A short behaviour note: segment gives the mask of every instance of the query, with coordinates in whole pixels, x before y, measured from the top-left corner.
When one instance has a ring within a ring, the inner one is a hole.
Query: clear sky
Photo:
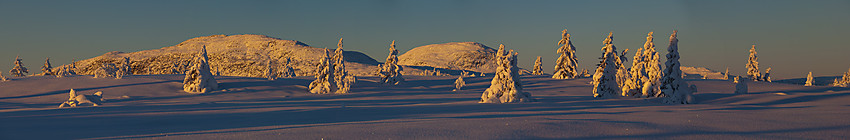
[[[495,0],[389,0],[219,1],[208,0],[187,1],[126,1],[104,0],[66,1],[18,1],[0,0],[0,68],[6,76],[16,55],[20,54],[31,73],[39,73],[45,57],[50,57],[54,66],[70,63],[71,58],[86,59],[112,51],[130,52],[171,46],[190,38],[220,34],[261,34],[284,39],[301,41],[315,47],[333,47],[340,37],[344,37],[346,50],[360,51],[378,60],[383,60],[387,54],[387,48],[391,40],[396,40],[397,47],[402,53],[415,47],[430,44],[463,41],[480,42],[495,48],[501,43],[519,52],[521,68],[530,68],[536,56],[543,56],[545,71],[551,74],[561,30],[568,29],[577,50],[580,68],[594,69],[600,55],[601,42],[609,31],[614,31],[614,43],[618,48],[635,50],[644,44],[647,31],[654,31],[656,47],[661,54],[665,54],[669,36],[673,29],[679,30],[681,61],[684,66],[701,66],[720,71],[728,66],[733,75],[743,75],[750,45],[756,44],[762,70],[772,66],[771,76],[775,79],[804,77],[811,70],[815,76],[838,75],[850,69],[850,48],[845,41],[850,38],[850,1],[846,0],[770,0],[748,1],[743,0],[679,1],[592,0],[584,1],[546,0],[509,1]]]

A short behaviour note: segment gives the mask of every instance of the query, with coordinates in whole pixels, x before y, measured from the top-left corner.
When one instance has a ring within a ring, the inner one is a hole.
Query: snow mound
[[[414,48],[399,56],[399,65],[420,66],[426,66],[438,68],[462,70],[489,73],[495,72],[497,67],[495,55],[496,50],[476,42],[450,42],[452,43],[435,44],[427,45]]]
[[[684,80],[685,79],[703,79],[704,76],[705,78],[706,79],[723,79],[724,75],[722,72],[714,71],[710,69],[703,67],[693,67],[681,66],[680,68],[683,73]]]
[[[115,51],[99,56],[77,62],[77,73],[83,75],[91,75],[104,63],[116,63],[124,57],[128,57],[132,60],[133,74],[181,74],[187,70],[190,62],[201,47],[205,45],[209,54],[210,63],[212,74],[226,76],[263,77],[269,61],[278,62],[285,62],[287,58],[291,58],[290,64],[293,68],[297,76],[305,76],[312,75],[320,59],[321,54],[324,53],[324,49],[312,47],[302,42],[291,40],[284,40],[263,35],[216,35],[193,38],[173,46],[157,49],[126,53]],[[362,53],[353,51],[344,51],[345,59],[349,64],[347,69],[353,75],[372,75],[376,69],[377,61]]]

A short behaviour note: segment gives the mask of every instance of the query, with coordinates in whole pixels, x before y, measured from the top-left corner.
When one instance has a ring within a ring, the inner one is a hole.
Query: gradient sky
[[[463,41],[480,42],[495,48],[501,43],[519,52],[520,67],[530,68],[536,56],[543,56],[545,71],[551,73],[561,29],[568,29],[577,50],[580,68],[594,69],[600,55],[601,42],[609,31],[613,31],[617,48],[635,50],[644,44],[647,31],[654,31],[656,47],[661,54],[665,54],[669,36],[673,29],[679,30],[681,62],[686,66],[699,66],[721,71],[728,66],[733,75],[744,75],[750,45],[756,44],[762,70],[772,66],[771,76],[776,79],[805,77],[809,70],[816,76],[839,75],[850,69],[850,47],[846,41],[850,36],[850,1],[761,0],[757,1],[724,0],[700,1],[676,1],[654,0],[650,1],[616,0],[573,1],[553,0],[508,1],[494,0],[368,0],[348,1],[344,0],[266,1],[126,1],[104,0],[68,1],[14,1],[0,0],[0,68],[6,76],[16,55],[20,54],[31,73],[39,73],[45,57],[50,57],[54,66],[70,63],[71,59],[86,59],[112,51],[130,52],[171,46],[190,38],[220,34],[261,34],[284,39],[301,41],[315,47],[334,47],[339,37],[345,37],[345,50],[361,51],[381,62],[385,57],[390,40],[396,40],[397,47],[402,53],[415,47],[430,44]]]

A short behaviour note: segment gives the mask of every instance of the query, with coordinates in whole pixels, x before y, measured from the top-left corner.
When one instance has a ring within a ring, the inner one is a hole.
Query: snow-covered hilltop
[[[214,35],[189,39],[174,46],[158,49],[127,53],[121,52],[110,52],[103,55],[76,62],[77,74],[90,75],[105,62],[115,63],[128,56],[131,60],[134,74],[181,74],[186,71],[194,55],[205,45],[209,54],[211,72],[218,75],[229,76],[260,77],[264,75],[269,60],[280,67],[285,63],[287,58],[291,58],[290,64],[294,69],[297,76],[303,76],[312,75],[324,51],[322,48],[311,47],[301,42],[292,40],[284,40],[263,35]],[[354,75],[374,75],[378,62],[365,54],[353,51],[344,51],[347,70]]]
[[[450,42],[452,43],[435,44],[427,45],[414,48],[399,56],[399,60],[398,64],[402,65],[419,66],[426,66],[438,68],[463,70],[470,71],[489,73],[495,72],[497,65],[495,56],[496,50],[476,42]]]

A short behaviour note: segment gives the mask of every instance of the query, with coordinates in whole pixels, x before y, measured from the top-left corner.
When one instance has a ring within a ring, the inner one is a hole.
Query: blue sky
[[[395,39],[399,51],[404,52],[421,45],[461,41],[481,42],[493,48],[502,43],[520,53],[520,67],[530,68],[536,56],[543,56],[545,70],[550,73],[561,30],[568,29],[577,48],[580,68],[593,69],[600,54],[601,42],[610,30],[614,33],[617,48],[635,50],[643,45],[647,32],[654,31],[657,50],[665,55],[669,35],[673,29],[679,30],[681,61],[684,66],[700,66],[721,71],[728,66],[732,74],[743,75],[750,46],[756,43],[762,69],[772,67],[771,75],[776,79],[804,77],[811,70],[816,76],[839,75],[850,68],[850,46],[843,42],[850,34],[850,1],[796,1],[774,0],[752,1],[677,1],[657,0],[647,1],[613,0],[579,1],[545,0],[517,1],[485,0],[454,0],[406,1],[384,0],[345,1],[319,0],[291,1],[125,1],[103,0],[73,1],[14,1],[0,0],[0,51],[0,69],[7,75],[15,56],[20,54],[32,72],[38,72],[45,58],[50,56],[54,66],[69,63],[71,59],[86,59],[112,51],[130,52],[171,46],[190,38],[220,34],[261,34],[284,39],[301,41],[315,47],[333,47],[340,36],[344,37],[346,50],[360,51],[378,60],[385,58],[390,41]]]

